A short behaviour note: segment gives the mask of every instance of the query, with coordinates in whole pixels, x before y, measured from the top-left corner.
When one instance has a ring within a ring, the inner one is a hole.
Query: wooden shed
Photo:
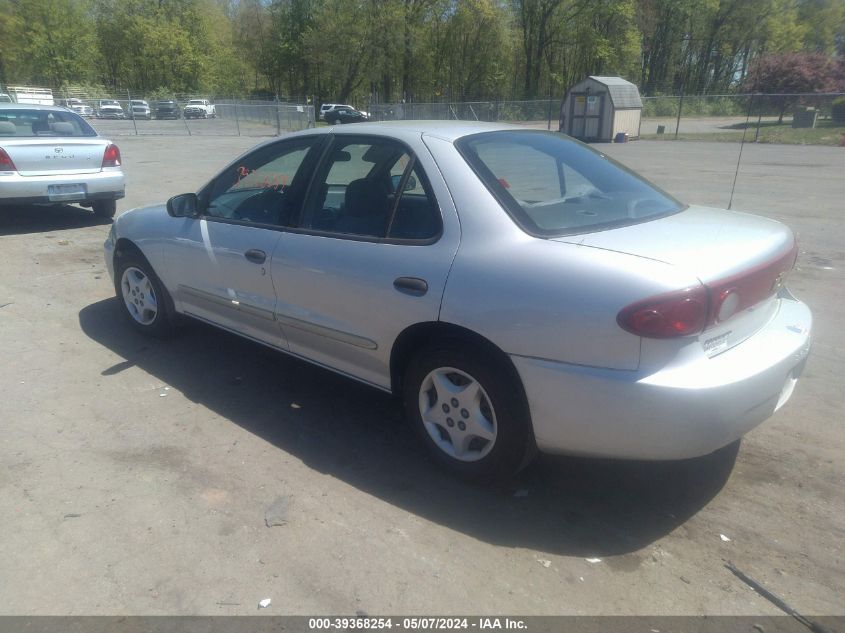
[[[638,138],[640,131],[641,113],[643,105],[636,85],[620,77],[590,76],[570,88],[563,100],[560,113],[560,131],[581,140],[588,141],[613,141],[619,134],[626,133],[628,139]]]

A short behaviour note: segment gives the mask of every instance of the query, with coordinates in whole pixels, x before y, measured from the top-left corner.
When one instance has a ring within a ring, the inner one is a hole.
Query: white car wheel
[[[122,296],[128,313],[139,324],[145,326],[152,326],[158,314],[158,303],[154,289],[150,280],[143,270],[135,267],[127,267],[121,277],[120,285]]]
[[[135,328],[145,334],[160,337],[172,335],[175,324],[172,305],[169,295],[143,256],[133,249],[119,253],[115,263],[116,291],[123,304],[124,313]]]

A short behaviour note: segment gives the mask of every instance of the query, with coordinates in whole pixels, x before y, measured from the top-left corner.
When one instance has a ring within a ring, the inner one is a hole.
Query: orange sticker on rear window
[[[498,181],[504,188],[508,189],[511,187],[510,186],[506,179],[502,178],[499,178]]]

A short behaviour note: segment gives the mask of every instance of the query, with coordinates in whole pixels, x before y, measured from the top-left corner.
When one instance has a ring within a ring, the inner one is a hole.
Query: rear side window
[[[431,242],[439,236],[441,228],[440,212],[424,172],[404,145],[390,139],[349,137],[340,136],[334,140],[334,144],[314,182],[313,189],[299,227],[340,236],[419,242]]]
[[[93,137],[98,135],[91,126],[75,113],[68,111],[1,109],[0,114],[0,138],[9,137]]]
[[[612,228],[640,222],[674,213],[684,208],[681,203],[616,162],[578,142],[560,134],[528,131],[503,131],[473,135],[461,139],[455,144],[475,172],[513,218],[526,232],[542,237],[552,237]]]

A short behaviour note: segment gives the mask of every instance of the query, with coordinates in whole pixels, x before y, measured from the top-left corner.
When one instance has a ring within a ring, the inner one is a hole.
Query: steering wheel
[[[264,224],[278,224],[280,219],[284,201],[284,193],[280,187],[268,187],[243,201],[233,212],[233,218]]]

